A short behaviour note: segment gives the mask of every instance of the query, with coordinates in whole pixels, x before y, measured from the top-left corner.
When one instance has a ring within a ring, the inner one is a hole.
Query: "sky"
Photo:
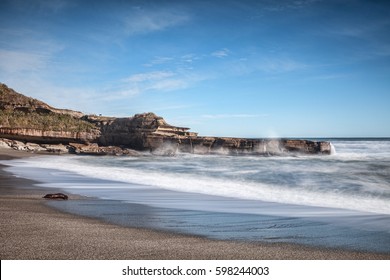
[[[172,125],[188,127],[204,136],[261,137],[390,137],[390,1],[334,0],[281,0],[235,1],[231,0],[201,1],[151,1],[113,0],[106,1],[46,0],[1,0],[0,5],[0,82],[28,96],[39,99],[55,107],[72,109],[91,114],[125,117],[144,112],[153,112],[167,120]]]

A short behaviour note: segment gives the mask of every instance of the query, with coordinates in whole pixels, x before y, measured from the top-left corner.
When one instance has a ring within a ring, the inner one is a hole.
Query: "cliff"
[[[23,95],[14,91],[13,89],[9,88],[4,84],[0,83],[0,110],[4,111],[27,112],[34,112],[44,114],[54,113],[62,115],[68,115],[77,118],[81,118],[84,114],[81,112],[65,109],[59,109],[52,107],[45,103],[36,99],[31,98]]]
[[[132,117],[124,118],[107,117],[92,115],[85,115],[80,112],[54,108],[41,101],[27,97],[9,88],[4,84],[0,84],[0,137],[8,139],[0,144],[4,146],[32,151],[41,151],[70,152],[79,154],[118,155],[138,155],[132,150],[147,151],[162,155],[172,155],[178,152],[201,154],[221,154],[242,155],[247,154],[270,155],[277,155],[289,153],[318,154],[330,154],[331,146],[329,142],[322,142],[303,140],[279,139],[254,139],[215,137],[203,137],[194,132],[190,132],[188,128],[170,125],[163,118],[151,113],[137,114]],[[53,145],[60,145],[56,149]]]
[[[54,108],[41,101],[27,97],[9,88],[4,84],[0,84],[0,137],[36,142],[48,143],[79,142],[85,143],[90,141],[94,141],[100,134],[99,129],[94,125],[80,118],[84,115],[80,112]]]

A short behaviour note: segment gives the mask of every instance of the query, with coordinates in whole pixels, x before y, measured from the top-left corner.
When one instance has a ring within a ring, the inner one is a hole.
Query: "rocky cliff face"
[[[36,99],[30,98],[18,93],[4,84],[0,83],[0,110],[5,111],[14,111],[25,112],[29,113],[34,112],[45,114],[51,113],[55,113],[64,115],[68,115],[77,118],[81,118],[84,114],[81,112],[65,109],[59,109],[52,107],[45,103]]]
[[[84,115],[80,112],[54,108],[38,100],[26,97],[0,83],[0,137],[24,142],[18,145],[24,149],[33,151],[43,149],[47,146],[52,150],[57,149],[44,144],[56,144],[61,146],[56,150],[64,151],[64,144],[67,151],[79,154],[99,154],[136,155],[130,150],[147,151],[162,155],[172,155],[178,152],[201,154],[221,154],[242,155],[246,154],[269,155],[277,155],[289,153],[318,154],[331,154],[331,146],[329,142],[319,142],[304,140],[278,139],[254,139],[211,137],[202,137],[186,128],[169,125],[163,118],[151,113],[138,114],[128,118],[118,118],[89,115]],[[3,146],[15,147],[17,142],[3,141]],[[30,146],[22,146],[31,141]]]
[[[94,125],[80,118],[84,115],[80,112],[69,110],[53,108],[45,103],[35,99],[27,97],[9,88],[4,84],[0,84],[0,137],[36,142],[45,143],[84,142],[82,143],[93,141],[100,136],[100,130]]]
[[[0,137],[6,138],[37,143],[63,143],[76,142],[87,143],[95,141],[100,134],[97,129],[95,133],[83,131],[77,131],[79,132],[71,131],[58,131],[38,129],[20,128],[6,128],[0,127]]]
[[[235,138],[213,137],[164,137],[152,134],[147,136],[144,142],[151,151],[157,154],[173,155],[177,152],[199,154],[215,154],[238,155],[268,155],[305,154],[331,154],[331,143],[322,141],[296,140],[278,139],[251,139]]]
[[[97,141],[101,145],[112,145],[123,146],[138,150],[154,150],[158,148],[159,144],[165,141],[176,140],[192,136],[196,136],[196,133],[188,132],[188,128],[177,127],[169,125],[163,118],[158,116],[153,113],[146,113],[142,114],[136,114],[135,116],[127,118],[116,118],[96,123],[100,128],[101,134]]]

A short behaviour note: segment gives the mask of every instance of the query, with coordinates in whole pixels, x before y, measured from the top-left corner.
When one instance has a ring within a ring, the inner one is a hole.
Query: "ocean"
[[[171,157],[156,156],[148,154],[138,157],[78,156],[69,155],[33,157],[1,162],[10,166],[6,169],[18,176],[39,181],[39,187],[61,188],[64,192],[88,196],[87,200],[47,201],[50,205],[64,211],[95,218],[124,226],[148,228],[202,236],[213,239],[252,242],[284,242],[351,250],[390,253],[390,139],[323,139],[331,141],[335,151],[330,155],[242,156],[181,154]]]

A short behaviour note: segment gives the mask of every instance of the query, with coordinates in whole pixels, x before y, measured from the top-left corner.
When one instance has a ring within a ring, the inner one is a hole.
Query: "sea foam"
[[[24,159],[14,164],[24,168],[37,167],[49,170],[60,170],[98,179],[114,181],[124,183],[120,185],[112,185],[108,184],[104,186],[75,184],[71,185],[64,185],[63,188],[90,188],[94,189],[101,188],[130,188],[135,186],[146,189],[154,188],[172,191],[179,193],[191,193],[245,200],[254,200],[285,204],[290,204],[351,210],[385,214],[390,215],[390,192],[389,183],[390,160],[379,151],[390,146],[388,142],[375,142],[374,148],[370,141],[356,143],[343,141],[335,144],[339,153],[330,156],[278,157],[236,157],[216,155],[206,156],[180,155],[176,157],[143,157],[137,158],[119,157],[90,157],[66,156]],[[120,199],[125,201],[133,199],[130,190],[127,194],[121,193]],[[105,198],[119,198],[106,191]]]

